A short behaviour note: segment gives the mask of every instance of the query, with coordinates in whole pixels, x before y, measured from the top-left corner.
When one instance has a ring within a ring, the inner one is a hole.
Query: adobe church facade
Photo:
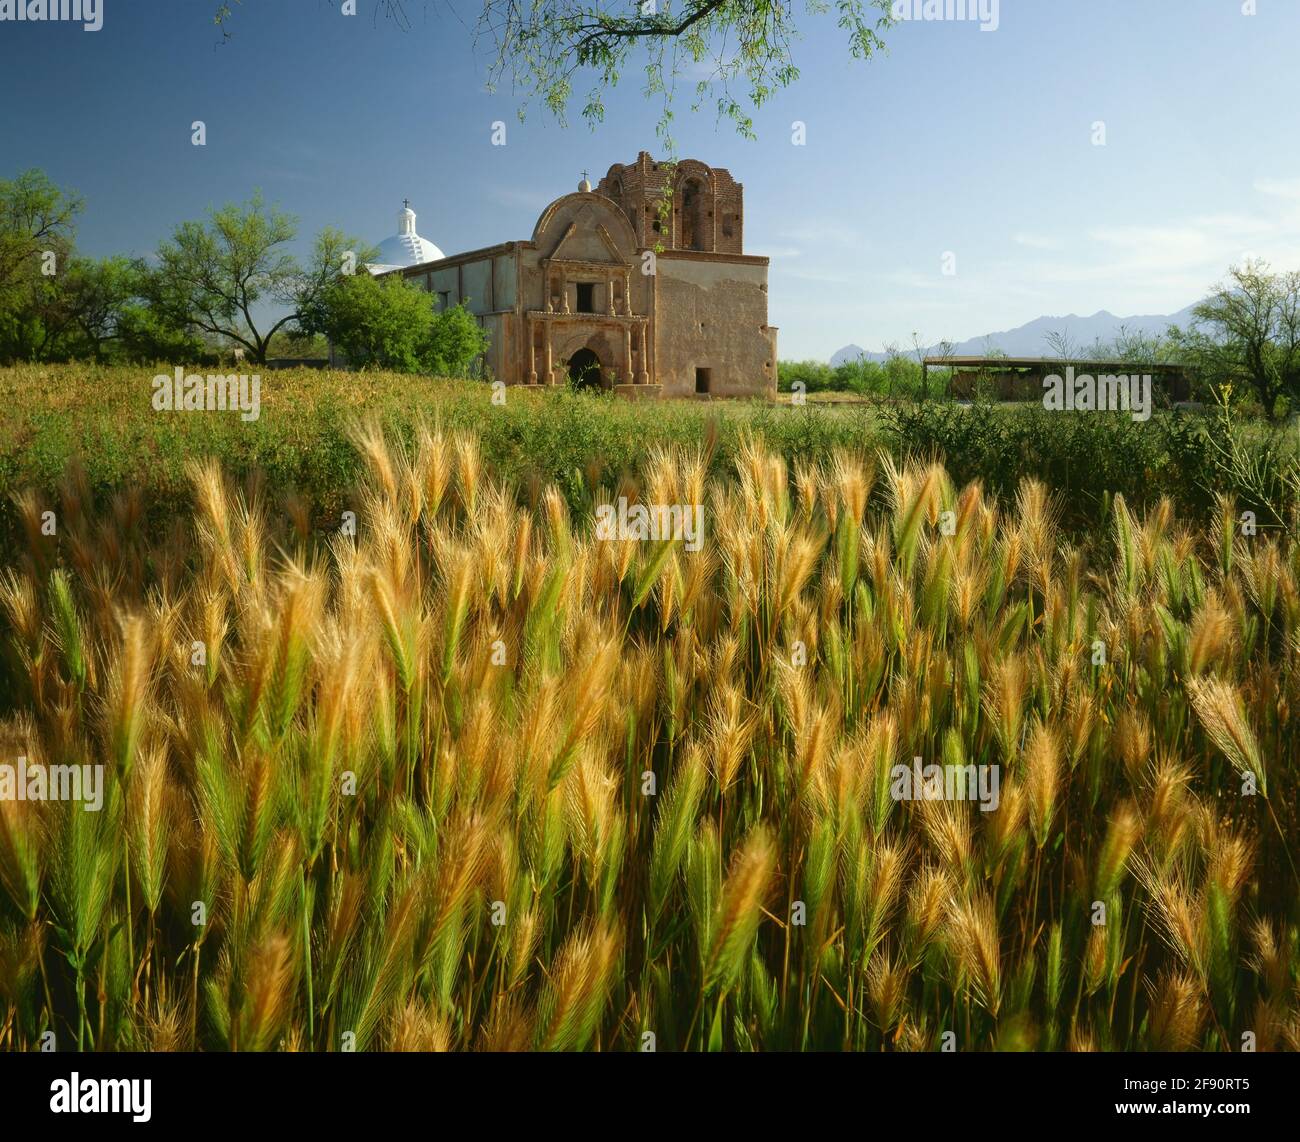
[[[743,189],[726,170],[686,159],[670,169],[642,151],[634,164],[614,164],[595,189],[584,179],[577,191],[558,198],[541,213],[531,238],[446,257],[414,233],[414,213],[403,212],[403,233],[382,246],[393,260],[421,258],[431,250],[440,256],[408,264],[371,266],[375,273],[400,272],[436,295],[443,306],[464,302],[490,335],[486,364],[490,377],[521,385],[596,384],[628,397],[768,397],[776,390],[777,329],[768,324],[768,258],[743,253]],[[661,222],[660,203],[671,178],[672,215]]]

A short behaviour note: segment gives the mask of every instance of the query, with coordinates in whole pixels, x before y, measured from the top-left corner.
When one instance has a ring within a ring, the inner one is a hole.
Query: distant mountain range
[[[1189,306],[1171,315],[1146,315],[1119,317],[1103,310],[1086,317],[1073,314],[1062,316],[1042,316],[1014,329],[973,338],[955,344],[952,349],[953,355],[986,355],[1000,351],[1010,356],[1039,356],[1052,355],[1047,339],[1049,334],[1064,332],[1085,354],[1095,342],[1111,343],[1124,328],[1129,332],[1153,336],[1163,334],[1172,324],[1187,328],[1194,306]],[[869,351],[851,343],[837,351],[829,360],[832,366],[863,358],[878,362],[886,359],[886,353]],[[926,349],[930,355],[938,352],[937,345]]]

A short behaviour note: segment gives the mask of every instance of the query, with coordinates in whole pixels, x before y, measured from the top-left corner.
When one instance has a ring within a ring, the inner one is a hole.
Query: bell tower
[[[595,190],[617,203],[633,226],[639,246],[708,253],[743,254],[743,187],[723,168],[713,168],[693,158],[671,163],[655,161],[649,152],[642,151],[633,164],[613,164]],[[671,195],[671,209],[665,218],[662,203]]]

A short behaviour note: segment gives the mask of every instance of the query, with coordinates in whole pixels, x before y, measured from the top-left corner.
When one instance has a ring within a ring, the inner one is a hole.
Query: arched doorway
[[[570,382],[576,389],[600,389],[605,385],[600,359],[592,349],[584,347],[574,352],[568,360],[568,371]]]

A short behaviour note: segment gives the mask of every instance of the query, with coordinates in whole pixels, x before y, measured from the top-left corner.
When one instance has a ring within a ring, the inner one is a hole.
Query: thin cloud
[[[1057,239],[1023,232],[1013,235],[1013,243],[1030,249],[1047,251],[1060,250],[1063,244]]]
[[[1296,200],[1300,200],[1300,178],[1283,179],[1267,178],[1256,179],[1253,185],[1254,189],[1259,192],[1272,197],[1279,197]]]

